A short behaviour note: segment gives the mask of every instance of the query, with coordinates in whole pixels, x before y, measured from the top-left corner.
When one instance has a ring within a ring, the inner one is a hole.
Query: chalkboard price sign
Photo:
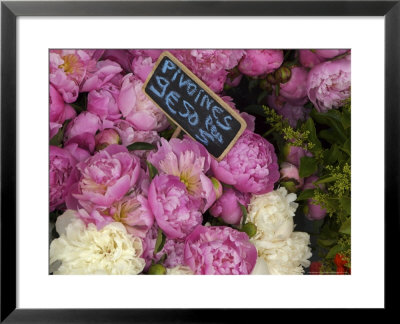
[[[243,118],[210,89],[184,65],[170,53],[166,51],[161,54],[152,72],[147,79],[143,88],[146,94],[163,112],[191,137],[205,146],[210,154],[214,156],[217,160],[221,160],[228,152],[246,128],[246,123]]]

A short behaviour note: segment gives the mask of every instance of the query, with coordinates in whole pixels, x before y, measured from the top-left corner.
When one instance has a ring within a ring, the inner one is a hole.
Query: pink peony
[[[76,114],[75,110],[69,105],[65,103],[63,98],[54,86],[50,84],[49,94],[50,94],[49,102],[50,106],[50,115],[49,119],[50,123],[50,139],[55,135],[56,135],[59,130],[62,126],[63,123],[67,120],[74,118]]]
[[[96,133],[102,126],[100,118],[96,115],[86,111],[83,111],[75,118],[69,123],[66,129],[65,134],[65,140],[67,141],[72,138],[79,135],[86,134],[90,134],[94,136]]]
[[[222,195],[214,204],[210,209],[210,214],[215,217],[221,217],[224,222],[228,224],[239,224],[242,217],[242,210],[240,207],[239,203],[244,205],[246,209],[249,203],[251,195],[247,193],[243,193],[231,188],[227,188],[229,189],[225,189]]]
[[[222,226],[214,227],[198,226],[186,239],[185,243],[184,258],[185,263],[190,267],[195,274],[212,275],[231,275],[250,274],[254,268],[257,258],[257,251],[254,245],[250,243],[247,234],[238,231],[231,228]]]
[[[345,53],[350,50],[346,49],[318,49],[320,50],[315,50],[315,54],[316,54],[321,57],[326,59],[330,59]]]
[[[161,137],[161,147],[159,144],[157,152],[151,152],[147,159],[162,173],[177,176],[184,184],[189,194],[201,203],[201,208],[203,212],[210,207],[216,198],[216,193],[212,181],[205,175],[210,167],[211,157],[203,145],[185,136],[183,140],[175,138],[168,141]]]
[[[150,208],[152,211],[158,225],[163,231],[168,238],[175,239],[182,239],[188,235],[194,228],[202,222],[202,215],[199,209],[199,203],[194,200],[188,193],[184,184],[176,176],[163,174],[155,177],[151,182],[148,194],[148,199]]]
[[[174,55],[210,88],[216,93],[220,93],[222,90],[228,74],[228,71],[236,66],[245,52],[242,50],[171,50],[172,54]]]
[[[131,69],[131,62],[133,58],[133,56],[130,52],[129,50],[113,49],[107,49],[109,50],[105,50],[103,56],[102,54],[102,59],[104,60],[108,60],[113,61],[117,63],[127,72],[132,72]]]
[[[325,61],[326,61],[326,59],[318,55],[314,52],[310,50],[299,50],[299,60],[302,66],[307,68],[311,68]]]
[[[228,154],[219,163],[213,158],[211,167],[214,174],[217,179],[224,183],[232,185],[238,190],[244,192],[248,192],[256,194],[261,194],[269,192],[273,190],[275,182],[279,180],[279,173],[276,154],[273,145],[259,135],[249,131],[245,130]]]
[[[87,111],[97,115],[102,119],[115,120],[120,118],[121,114],[119,110],[117,102],[119,94],[119,87],[118,87],[110,82],[108,82],[98,89],[90,91],[87,98]]]
[[[315,66],[309,73],[307,81],[307,91],[309,99],[312,101],[316,109],[320,112],[327,112],[328,110],[337,108],[343,105],[343,102],[350,97],[351,77],[351,64],[350,59],[345,58],[335,61],[328,61]]]
[[[84,161],[77,164],[77,168],[80,174],[79,180],[74,187],[72,195],[86,211],[90,211],[94,209],[103,209],[111,207],[112,204],[122,199],[136,184],[141,171],[139,158],[129,153],[125,147],[118,145],[110,145],[104,149],[98,152],[93,156]],[[76,209],[76,206],[71,205],[70,209]]]
[[[151,58],[153,62],[157,61],[157,60],[163,51],[164,50],[156,49],[143,49],[141,50],[129,50],[130,53],[136,57],[138,56],[149,57]]]
[[[60,93],[63,97],[65,102],[70,103],[76,101],[79,93],[79,87],[83,80],[88,70],[89,70],[95,65],[95,61],[92,57],[94,52],[83,50],[50,50],[50,82]]]
[[[79,146],[77,143],[71,143],[64,145],[64,150],[66,150],[79,162],[87,159],[90,155],[90,154],[87,150],[80,147]]]
[[[133,59],[131,68],[135,75],[136,76],[143,82],[145,82],[148,76],[152,70],[155,64],[152,60],[151,57],[147,57],[139,56]]]
[[[77,162],[75,158],[71,155],[69,151],[55,146],[50,146],[49,155],[50,170],[49,176],[50,194],[50,211],[52,211],[58,207],[59,207],[65,202],[65,198],[68,188],[71,184],[71,176],[73,169]]]
[[[291,69],[291,76],[288,82],[280,84],[280,90],[279,95],[285,98],[289,102],[295,105],[303,105],[308,101],[306,85],[308,72],[305,68],[301,67],[295,67]]]
[[[201,223],[202,219],[202,215],[199,211],[199,204],[190,197],[184,185],[179,179],[180,178],[170,175],[158,175],[153,180],[150,185],[148,196],[149,204],[159,227],[163,230],[167,237],[173,239],[177,238],[181,239],[191,232],[194,227]]]
[[[283,61],[283,50],[255,50],[247,50],[245,55],[240,62],[239,66],[239,70],[244,74],[252,77],[263,75],[270,73],[274,71],[280,67]]]
[[[91,71],[86,74],[84,80],[81,85],[80,92],[89,92],[93,90],[100,89],[104,85],[111,80],[122,71],[122,69],[119,64],[110,60],[106,60],[97,62],[96,67]]]
[[[161,251],[154,255],[154,250],[157,237],[158,233],[158,227],[155,223],[152,228],[147,232],[146,236],[143,240],[143,245],[144,249],[143,253],[141,257],[146,260],[146,264],[145,271],[149,268],[152,262],[158,263],[163,256],[166,255],[166,259],[162,264],[168,268],[172,268],[184,264],[184,241],[175,240],[167,238],[165,242],[164,246]]]
[[[118,100],[119,107],[125,119],[131,123],[137,130],[152,131],[160,131],[166,129],[169,124],[165,115],[145,94],[143,91],[143,82],[132,74],[127,74],[122,80],[121,88]]]
[[[114,221],[121,222],[126,228],[129,233],[136,237],[144,238],[152,226],[154,222],[154,217],[149,206],[148,201],[146,197],[142,195],[131,194],[118,201],[114,203],[108,211],[108,214],[111,215]]]

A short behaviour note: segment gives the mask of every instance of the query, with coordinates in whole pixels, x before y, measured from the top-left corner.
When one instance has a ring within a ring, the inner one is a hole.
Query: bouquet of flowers
[[[143,87],[163,50],[49,50],[50,91],[49,208],[50,274],[210,274],[351,274],[350,217],[351,213],[350,186],[350,125],[351,52],[345,49],[329,50],[276,50],[168,50],[246,121],[247,127],[223,159],[216,160],[203,144],[182,133],[175,137],[176,124],[144,93]]]

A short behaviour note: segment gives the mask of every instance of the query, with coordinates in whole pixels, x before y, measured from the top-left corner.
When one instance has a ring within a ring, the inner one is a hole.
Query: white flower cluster
[[[179,265],[173,268],[167,268],[166,270],[166,274],[169,275],[191,275],[195,274],[193,272],[188,266]]]
[[[134,237],[127,233],[126,228],[119,222],[110,223],[99,231],[94,224],[85,225],[80,219],[76,218],[74,211],[66,211],[63,215],[59,216],[56,223],[56,229],[60,237],[52,241],[50,247],[50,268],[55,268],[61,262],[58,269],[54,269],[54,274],[104,274],[131,275],[140,273],[143,269],[145,265],[145,260],[140,257],[143,251],[142,243],[140,238]]]
[[[257,227],[257,233],[251,240],[257,249],[259,257],[252,274],[300,274],[304,273],[303,267],[308,267],[310,263],[309,259],[312,254],[309,246],[310,242],[310,238],[309,234],[302,232],[293,232],[294,228],[293,217],[298,206],[294,201],[296,200],[296,195],[292,193],[288,194],[286,189],[282,187],[276,190],[266,194],[253,196],[249,205],[247,221],[254,223]]]

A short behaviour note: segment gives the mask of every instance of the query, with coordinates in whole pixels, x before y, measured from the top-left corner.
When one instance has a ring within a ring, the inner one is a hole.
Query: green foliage
[[[313,174],[317,171],[318,166],[316,158],[304,156],[306,157],[302,157],[300,161],[299,176],[302,178],[311,176]]]
[[[151,150],[156,149],[156,146],[152,144],[144,142],[136,142],[128,146],[127,145],[127,149],[130,151],[137,150]]]
[[[272,109],[264,106],[262,115],[259,108],[249,107],[249,111],[256,112],[260,116],[264,116],[266,123],[270,128],[264,135],[270,141],[274,142],[275,146],[280,146],[282,141],[301,148],[310,152],[313,156],[305,156],[300,159],[299,175],[302,179],[315,174],[319,179],[313,183],[316,188],[297,191],[297,201],[306,207],[308,202],[319,205],[327,211],[327,217],[319,222],[316,230],[317,246],[313,247],[321,258],[322,264],[322,273],[336,273],[335,257],[338,252],[349,262],[345,265],[350,268],[351,248],[350,240],[351,228],[351,100],[347,100],[340,109],[332,109],[325,113],[319,112],[309,103],[307,108],[311,110],[309,118],[303,122],[298,124],[296,128],[291,127],[286,120]],[[283,178],[279,185],[286,186]],[[284,155],[279,160],[284,161]]]
[[[247,217],[247,210],[245,206],[243,205],[238,201],[237,202],[238,204],[241,209],[242,215],[242,223],[241,221],[242,226],[246,223]]]
[[[157,169],[153,164],[148,161],[146,161],[146,162],[148,169],[151,180],[152,179],[158,174],[158,170]]]
[[[64,135],[64,133],[68,124],[69,124],[70,120],[66,120],[63,125],[59,130],[56,135],[53,136],[50,140],[49,144],[53,146],[55,146],[62,147]]]
[[[166,239],[166,237],[164,233],[163,233],[161,229],[158,229],[158,233],[156,241],[154,250],[154,254],[156,254],[161,251],[165,243]]]

